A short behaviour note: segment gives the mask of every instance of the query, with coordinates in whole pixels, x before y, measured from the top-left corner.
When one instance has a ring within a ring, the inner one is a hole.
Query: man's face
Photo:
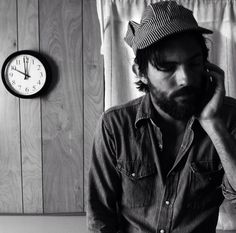
[[[196,114],[203,97],[201,94],[203,86],[203,74],[204,66],[202,50],[200,44],[193,35],[184,34],[178,36],[173,39],[170,39],[164,43],[161,49],[162,62],[158,67],[158,69],[149,63],[148,65],[146,81],[148,82],[150,92],[154,106],[158,106],[159,108],[170,116],[178,120],[183,120],[188,118],[194,114]]]

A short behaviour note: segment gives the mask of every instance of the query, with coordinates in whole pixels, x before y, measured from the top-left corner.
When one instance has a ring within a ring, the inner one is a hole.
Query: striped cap
[[[148,5],[143,14],[140,24],[133,21],[129,21],[128,28],[125,38],[124,38],[127,43],[134,51],[136,54],[137,49],[141,49],[145,48],[158,41],[166,37],[180,32],[187,31],[197,31],[203,34],[209,34],[214,32],[205,28],[199,27],[197,22],[194,17],[192,11],[178,4],[174,1],[162,1],[157,3]]]

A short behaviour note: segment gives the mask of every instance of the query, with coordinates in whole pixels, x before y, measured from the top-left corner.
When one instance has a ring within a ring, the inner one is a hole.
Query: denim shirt
[[[141,97],[121,106],[111,108],[103,114],[98,124],[93,145],[88,181],[87,219],[90,232],[123,233],[163,233],[167,232],[180,233],[211,233],[215,232],[218,217],[219,207],[225,197],[231,200],[236,200],[236,193],[229,184],[226,177],[218,155],[210,139],[197,120],[193,116],[189,121],[186,128],[181,146],[173,166],[168,173],[164,173],[160,164],[163,148],[162,133],[155,118],[154,109],[151,103],[150,94]],[[226,96],[223,108],[224,120],[230,133],[234,136],[236,135],[236,101]]]

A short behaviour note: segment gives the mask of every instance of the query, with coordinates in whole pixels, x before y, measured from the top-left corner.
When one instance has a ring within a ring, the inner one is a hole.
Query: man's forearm
[[[206,120],[200,122],[202,126],[208,135],[211,139],[219,156],[227,178],[230,184],[235,191],[236,191],[236,141],[233,136],[229,133],[224,122],[219,118],[214,118],[216,119]]]

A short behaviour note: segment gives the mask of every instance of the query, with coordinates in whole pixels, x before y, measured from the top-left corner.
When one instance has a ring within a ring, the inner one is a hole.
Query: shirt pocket
[[[221,204],[223,200],[222,187],[222,181],[224,173],[223,167],[222,167],[221,163],[217,163],[212,161],[200,161],[196,162],[192,162],[190,166],[190,182],[189,186],[190,191],[187,199],[188,200],[187,207],[194,209],[204,208],[217,207]]]
[[[154,163],[150,163],[139,161],[118,161],[117,166],[117,170],[120,172],[122,181],[122,191],[121,204],[127,207],[132,208],[142,207],[150,205],[153,193],[153,189],[155,178],[157,171],[156,167]]]

